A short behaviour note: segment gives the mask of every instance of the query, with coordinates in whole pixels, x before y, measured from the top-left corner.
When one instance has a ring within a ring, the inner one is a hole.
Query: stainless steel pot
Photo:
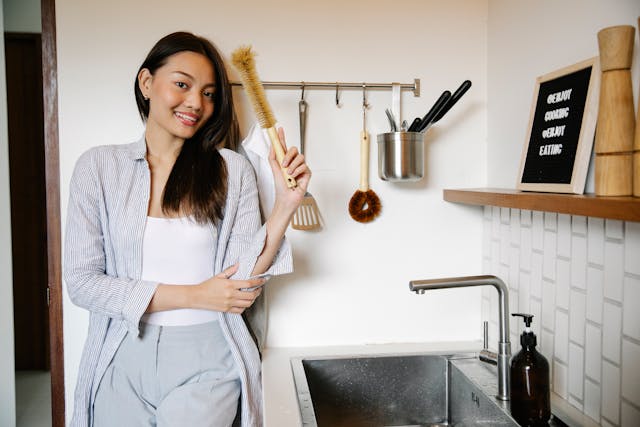
[[[382,180],[395,182],[418,181],[423,178],[424,170],[424,133],[416,132],[390,132],[377,135],[378,151],[378,171],[379,175]]]

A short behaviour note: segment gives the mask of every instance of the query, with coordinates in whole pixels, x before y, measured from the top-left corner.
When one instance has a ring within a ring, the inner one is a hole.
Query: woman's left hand
[[[279,138],[282,144],[285,154],[282,165],[279,165],[275,157],[276,156],[272,145],[270,149],[269,160],[274,175],[276,194],[276,199],[275,203],[292,212],[299,206],[306,192],[311,176],[311,172],[306,163],[304,155],[300,153],[296,147],[292,147],[287,149],[283,129],[279,127],[278,132]],[[289,175],[296,179],[298,185],[294,188],[288,188],[282,172],[281,166],[284,167]]]

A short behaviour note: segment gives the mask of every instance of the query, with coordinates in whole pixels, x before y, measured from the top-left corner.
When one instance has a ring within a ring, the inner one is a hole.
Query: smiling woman
[[[236,147],[238,135],[230,84],[220,55],[210,41],[183,31],[164,37],[153,47],[136,74],[134,89],[139,112],[146,125],[144,136],[132,144],[95,147],[80,156],[71,181],[66,233],[65,277],[72,302],[90,311],[91,319],[76,390],[72,426],[146,426],[205,425],[227,427],[240,420],[242,426],[262,426],[262,403],[258,341],[249,328],[252,307],[262,304],[261,289],[268,277],[292,271],[291,249],[283,234],[305,193],[311,173],[295,148],[289,149],[281,165],[270,156],[277,194],[272,212],[262,227],[254,172],[246,158],[224,147]],[[299,184],[296,189],[288,189],[279,167],[287,167]]]
[[[232,95],[222,59],[216,49],[207,40],[195,40],[189,33],[174,33],[158,42],[140,67],[134,85],[134,89],[139,112],[146,125],[147,159],[153,176],[150,200],[150,216],[161,216],[166,213],[171,216],[184,215],[180,208],[190,210],[198,221],[206,219],[213,221],[222,218],[222,208],[225,195],[225,168],[221,158],[215,147],[221,143],[233,149],[238,138],[237,123],[232,105]],[[188,193],[190,199],[182,203]],[[214,91],[216,81],[220,87]],[[183,151],[183,143],[189,141]],[[197,179],[207,177],[211,179]]]

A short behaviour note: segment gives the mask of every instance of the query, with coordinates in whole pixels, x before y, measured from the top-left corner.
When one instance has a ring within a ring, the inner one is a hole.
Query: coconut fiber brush
[[[235,50],[232,54],[231,59],[233,64],[238,71],[245,91],[252,105],[258,121],[262,128],[266,129],[276,156],[277,161],[281,165],[285,155],[284,150],[279,138],[275,125],[276,121],[270,106],[266,98],[263,86],[258,76],[255,66],[254,54],[249,46],[244,46]],[[286,168],[281,167],[288,188],[295,188],[297,185],[295,179],[286,172]]]
[[[366,111],[367,105],[363,100],[363,128],[361,132],[360,145],[360,183],[359,188],[352,196],[349,203],[349,212],[352,218],[357,222],[366,223],[373,221],[380,213],[381,209],[381,203],[377,194],[369,188],[369,136],[366,127]]]

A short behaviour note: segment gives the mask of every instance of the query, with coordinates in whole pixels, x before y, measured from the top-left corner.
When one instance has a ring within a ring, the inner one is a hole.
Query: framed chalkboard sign
[[[600,75],[598,58],[595,57],[544,75],[537,78],[534,93],[527,135],[521,159],[519,181],[516,186],[519,190],[583,194],[594,138],[597,115]]]

